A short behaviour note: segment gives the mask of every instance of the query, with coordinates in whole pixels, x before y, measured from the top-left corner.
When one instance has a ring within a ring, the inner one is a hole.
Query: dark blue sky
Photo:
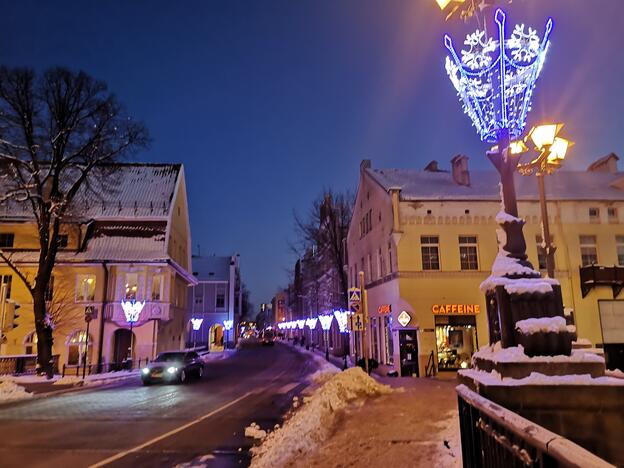
[[[293,238],[292,211],[304,211],[323,187],[356,188],[360,159],[372,158],[374,167],[421,167],[435,158],[444,166],[457,153],[469,154],[471,167],[487,168],[483,145],[460,108],[443,68],[442,34],[447,30],[459,45],[476,24],[444,23],[433,0],[261,0],[183,1],[30,2],[3,1],[0,34],[0,64],[28,66],[41,69],[54,64],[84,70],[107,83],[134,116],[146,122],[154,141],[150,150],[139,156],[140,161],[183,162],[186,169],[194,251],[199,243],[203,254],[240,252],[244,276],[256,305],[269,300],[278,286],[286,284],[286,272],[294,260],[287,242]],[[566,135],[577,142],[565,166],[579,169],[611,150],[624,156],[623,103],[624,52],[623,2],[619,0],[515,0],[509,9],[509,25],[524,21],[542,31],[547,14],[556,19],[550,52],[536,91],[530,125],[542,119],[566,121]]]

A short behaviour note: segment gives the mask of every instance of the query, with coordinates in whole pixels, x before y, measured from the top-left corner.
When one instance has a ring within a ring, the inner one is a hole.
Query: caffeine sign
[[[472,315],[480,313],[480,304],[434,304],[432,307],[432,311],[434,315]]]

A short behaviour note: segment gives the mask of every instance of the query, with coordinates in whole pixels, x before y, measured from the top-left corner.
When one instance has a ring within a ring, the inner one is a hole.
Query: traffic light
[[[17,327],[18,325],[16,322],[17,318],[19,318],[17,311],[21,306],[20,304],[11,299],[7,299],[5,306],[5,324],[6,328],[11,329]]]

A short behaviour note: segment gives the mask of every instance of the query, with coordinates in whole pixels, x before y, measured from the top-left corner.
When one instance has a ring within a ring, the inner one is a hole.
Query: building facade
[[[240,319],[242,303],[242,294],[240,270],[240,258],[238,254],[231,256],[210,256],[206,257],[192,256],[193,276],[198,280],[189,293],[189,309],[187,342],[189,346],[208,346],[209,350],[222,350],[226,345],[232,347],[236,341],[237,337],[236,329]]]
[[[163,350],[184,348],[188,286],[195,282],[190,270],[190,232],[184,171],[181,164],[116,164],[110,178],[99,190],[94,186],[88,195],[84,193],[77,198],[72,217],[61,226],[60,246],[48,295],[48,312],[54,327],[53,353],[58,355],[60,364],[75,365],[81,363],[114,365],[128,359],[150,359]],[[33,276],[36,270],[38,246],[35,223],[31,215],[14,201],[0,206],[0,247],[27,276]],[[26,287],[5,263],[0,263],[0,274],[7,290],[7,303],[20,306],[15,328],[6,332],[0,351],[2,355],[36,354],[32,299]],[[138,320],[130,327],[122,306],[122,300],[141,304]],[[87,335],[84,311],[89,311],[92,317]]]
[[[373,169],[369,161],[361,162],[359,186],[347,242],[349,254],[349,281],[351,286],[359,286],[356,272],[363,271],[370,317],[368,339],[372,357],[406,375],[422,376],[434,368],[440,371],[468,366],[475,350],[488,343],[485,297],[479,289],[481,282],[487,278],[498,250],[495,217],[500,208],[498,176],[494,171],[469,171],[467,156],[453,158],[450,171],[440,170],[434,161],[425,170]],[[570,321],[576,325],[579,336],[604,349],[610,367],[620,367],[624,345],[624,300],[618,300],[624,264],[624,172],[617,172],[617,156],[610,155],[590,165],[587,171],[560,171],[545,178],[550,226],[555,246],[555,276],[561,283],[565,309]],[[541,237],[541,223],[537,184],[534,177],[524,177],[516,174],[520,216],[526,220],[524,232],[529,260],[545,273],[546,263]]]

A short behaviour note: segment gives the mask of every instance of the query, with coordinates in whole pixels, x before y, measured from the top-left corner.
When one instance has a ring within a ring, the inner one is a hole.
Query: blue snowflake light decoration
[[[549,18],[541,41],[535,29],[525,28],[524,24],[516,25],[509,39],[505,40],[505,25],[506,15],[500,8],[495,11],[495,21],[498,27],[498,40],[488,37],[485,32],[479,30],[467,36],[464,42],[467,50],[461,50],[461,57],[455,52],[452,39],[446,34],[443,42],[451,55],[446,57],[446,71],[457,92],[465,112],[470,117],[482,140],[492,143],[497,142],[504,135],[514,139],[520,137],[525,127],[527,114],[531,109],[531,98],[535,83],[541,71],[549,45],[549,37],[553,27],[553,20]]]

